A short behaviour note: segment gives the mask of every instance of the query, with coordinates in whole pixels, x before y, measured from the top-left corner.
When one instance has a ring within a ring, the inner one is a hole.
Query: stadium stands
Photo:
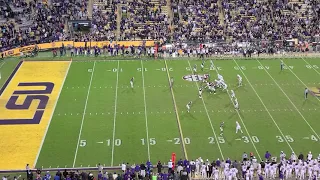
[[[221,42],[275,40],[282,40],[296,38],[300,41],[313,40],[320,37],[319,23],[320,6],[317,0],[277,0],[273,1],[251,0],[167,0],[91,0],[87,1],[83,0],[55,0],[49,1],[41,0],[1,0],[0,23],[1,30],[0,39],[0,50],[6,50],[14,47],[44,42],[49,42],[65,40],[87,41],[118,40],[159,40],[163,42]],[[83,20],[88,18],[93,23],[90,32],[73,32],[68,24],[68,20]]]

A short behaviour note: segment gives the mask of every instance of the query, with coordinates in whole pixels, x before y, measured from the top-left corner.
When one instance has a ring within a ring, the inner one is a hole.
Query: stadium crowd
[[[94,171],[80,171],[75,169],[71,171],[64,170],[63,173],[60,169],[54,174],[51,172],[41,173],[42,169],[38,169],[34,171],[30,169],[29,164],[26,165],[27,176],[26,174],[27,180],[83,180],[118,180],[141,179],[164,180],[185,180],[194,178],[199,179],[226,179],[230,180],[235,179],[243,179],[250,180],[257,179],[261,180],[266,179],[273,179],[277,178],[282,179],[304,179],[315,180],[320,177],[320,154],[316,158],[310,151],[305,157],[302,152],[298,155],[293,152],[289,157],[282,150],[277,158],[269,152],[267,150],[262,160],[258,160],[251,151],[248,155],[246,152],[243,153],[240,161],[227,159],[226,160],[220,159],[209,161],[209,159],[204,160],[200,157],[191,161],[181,159],[174,163],[171,159],[166,164],[159,161],[154,165],[149,161],[139,164],[135,164],[123,163],[118,170],[103,169],[106,167],[99,163]],[[8,180],[8,177],[4,176],[2,180]],[[13,180],[17,180],[16,176]],[[112,171],[111,173],[106,171]]]
[[[14,47],[44,42],[49,42],[65,40],[87,41],[92,40],[132,40],[149,39],[176,42],[194,42],[231,41],[282,40],[296,38],[301,42],[320,36],[320,4],[315,0],[279,0],[271,1],[249,0],[156,0],[157,2],[145,0],[134,1],[124,0],[99,0],[111,10],[106,12],[99,6],[88,7],[88,1],[82,0],[54,0],[50,1],[42,0],[1,0],[0,23],[0,47],[2,51]],[[80,20],[89,18],[89,8],[92,8],[92,29],[88,32],[74,33],[67,26],[69,20]]]

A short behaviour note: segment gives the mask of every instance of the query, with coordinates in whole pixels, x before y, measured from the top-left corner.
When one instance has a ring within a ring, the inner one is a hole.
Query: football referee
[[[309,91],[308,88],[305,88],[304,94],[305,100],[307,99]]]

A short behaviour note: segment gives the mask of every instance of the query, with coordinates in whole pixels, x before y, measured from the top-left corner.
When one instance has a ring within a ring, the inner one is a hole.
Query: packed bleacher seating
[[[121,40],[159,40],[163,42],[230,42],[239,41],[282,40],[297,38],[299,42],[313,40],[320,37],[319,23],[320,6],[317,0],[277,0],[273,1],[251,0],[155,0],[92,0],[88,1],[82,0],[54,0],[50,1],[40,0],[1,0],[0,23],[0,47],[2,51],[15,47],[38,43],[66,40],[84,41]],[[73,32],[68,23],[69,20],[87,20],[91,20],[92,24],[90,31],[86,32]]]

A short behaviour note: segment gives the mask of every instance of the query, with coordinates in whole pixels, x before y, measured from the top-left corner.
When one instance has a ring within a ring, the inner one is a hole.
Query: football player
[[[235,95],[234,91],[232,89],[231,91],[231,100],[233,100],[233,98],[236,98]]]
[[[193,68],[193,71],[195,75],[197,72],[197,65],[195,64]]]
[[[239,107],[239,105],[236,97],[234,100],[234,106],[236,110],[240,110]]]
[[[220,125],[220,136],[224,135],[223,134],[224,126],[224,122],[221,122]]]
[[[238,83],[238,87],[242,86],[242,78],[238,73],[237,75]]]
[[[186,106],[188,114],[190,112],[191,104],[192,106],[192,101],[190,101]]]
[[[215,95],[216,93],[216,91],[214,83],[210,83],[209,82],[208,87],[211,95],[212,91]]]
[[[281,59],[281,63],[280,66],[281,72],[284,68],[284,63]]]
[[[170,83],[169,81],[170,85],[170,88],[172,88],[174,83],[174,80],[172,76],[170,79]]]
[[[202,88],[200,86],[199,91],[199,98],[202,98]]]
[[[130,80],[130,83],[132,89],[134,86],[134,78],[133,76]]]
[[[239,130],[242,134],[243,132],[243,130],[242,132],[241,127],[239,123],[238,122],[237,120],[236,123],[236,132],[237,134]]]
[[[223,76],[219,74],[218,73],[218,78],[219,80],[224,81]]]
[[[226,83],[223,81],[221,81],[221,85],[222,83],[223,90],[227,90],[227,86],[228,87]]]
[[[201,71],[205,70],[204,69],[204,60],[201,64]]]

